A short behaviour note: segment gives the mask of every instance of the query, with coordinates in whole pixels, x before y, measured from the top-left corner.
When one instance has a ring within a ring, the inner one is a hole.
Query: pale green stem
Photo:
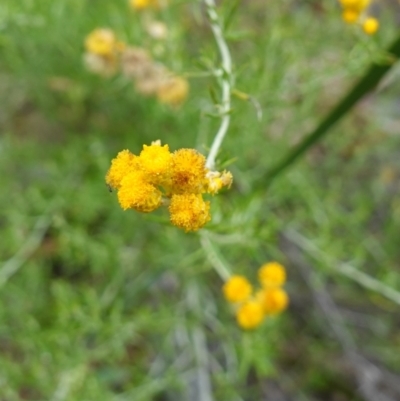
[[[219,275],[223,281],[227,281],[231,275],[230,269],[227,267],[227,263],[217,251],[214,246],[209,237],[209,233],[205,230],[201,230],[200,233],[200,241],[203,248],[209,261],[215,270]]]
[[[214,0],[204,0],[207,10],[213,34],[220,53],[223,73],[221,77],[222,85],[222,92],[220,113],[221,115],[221,124],[212,144],[209,154],[207,158],[206,167],[211,170],[214,169],[215,161],[216,157],[221,146],[229,126],[230,122],[231,92],[232,63],[230,53],[222,31],[222,29],[216,9],[216,5]]]

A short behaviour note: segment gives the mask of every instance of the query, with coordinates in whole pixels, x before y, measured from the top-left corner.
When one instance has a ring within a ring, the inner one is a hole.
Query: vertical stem
[[[229,115],[231,100],[231,87],[232,63],[229,49],[224,37],[218,15],[216,11],[215,0],[204,0],[207,7],[207,11],[211,26],[212,31],[218,48],[220,53],[222,66],[222,77],[221,75],[222,85],[221,109],[220,111],[222,119],[221,124],[212,144],[206,163],[206,167],[212,170],[215,164],[215,159],[228,129],[230,122],[230,113]]]

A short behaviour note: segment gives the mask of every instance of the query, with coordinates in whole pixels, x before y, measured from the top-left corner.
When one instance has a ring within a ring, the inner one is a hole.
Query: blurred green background
[[[136,153],[156,138],[176,149],[191,146],[206,154],[219,125],[209,92],[219,93],[218,83],[204,72],[220,63],[202,2],[174,1],[165,9],[150,16],[167,24],[169,35],[163,43],[150,38],[144,28],[145,14],[131,11],[126,1],[64,0],[2,0],[0,7],[0,315],[0,400],[226,401],[249,400],[397,401],[400,397],[400,246],[399,67],[395,66],[374,94],[365,99],[320,143],[267,189],[260,178],[296,143],[314,127],[396,35],[398,9],[388,1],[373,5],[382,27],[373,38],[342,22],[336,1],[255,0],[220,3],[219,11],[224,20],[234,15],[225,33],[234,60],[236,88],[258,100],[264,116],[260,122],[252,104],[233,98],[232,123],[218,159],[218,167],[228,164],[235,180],[231,189],[211,199],[213,220],[206,228],[214,250],[234,272],[255,280],[259,265],[275,259],[287,266],[290,308],[280,316],[268,320],[254,332],[242,332],[221,292],[222,285],[197,234],[187,234],[170,225],[163,210],[149,215],[122,211],[103,181],[111,160],[123,148]],[[136,93],[131,82],[120,76],[107,79],[86,72],[82,60],[85,36],[97,27],[110,27],[122,41],[149,49],[160,63],[189,79],[191,89],[188,101],[176,110]]]

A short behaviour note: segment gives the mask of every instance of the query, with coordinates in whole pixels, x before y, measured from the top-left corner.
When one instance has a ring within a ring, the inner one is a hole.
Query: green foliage
[[[220,9],[234,62],[235,87],[259,101],[263,116],[260,122],[252,103],[232,97],[231,125],[217,160],[217,167],[231,170],[235,180],[231,189],[211,198],[213,219],[207,227],[210,240],[231,270],[255,282],[257,268],[266,261],[278,260],[288,267],[289,311],[265,322],[257,331],[244,333],[236,324],[234,315],[220,292],[222,284],[196,234],[186,234],[171,226],[162,210],[149,216],[119,209],[115,194],[109,192],[103,179],[111,160],[121,148],[138,153],[143,145],[159,138],[173,150],[182,147],[196,147],[206,155],[219,124],[218,111],[219,83],[207,73],[218,65],[219,56],[201,8],[197,2],[176,2],[156,16],[170,28],[171,38],[164,44],[155,44],[146,35],[140,15],[128,11],[126,1],[51,0],[29,1],[4,0],[0,6],[0,88],[0,132],[0,216],[2,264],[0,268],[0,401],[35,400],[200,400],[209,380],[215,400],[266,400],[272,382],[293,399],[328,399],[338,394],[345,400],[356,400],[356,373],[344,358],[340,343],[328,328],[327,318],[315,304],[312,289],[304,280],[284,238],[294,232],[302,238],[300,252],[342,311],[352,335],[364,353],[394,371],[399,370],[398,306],[385,295],[385,288],[400,289],[398,233],[400,222],[398,137],[396,104],[399,93],[393,79],[376,94],[356,106],[328,135],[267,189],[264,178],[288,150],[316,126],[373,61],[378,59],[396,31],[388,13],[383,13],[386,22],[376,38],[364,38],[340,21],[338,9],[330,1],[314,2],[228,2]],[[96,27],[110,27],[129,43],[151,48],[158,60],[182,75],[192,73],[190,98],[180,109],[171,109],[135,92],[132,83],[120,77],[105,79],[86,72],[82,62],[84,37]],[[383,291],[365,286],[338,268],[345,261],[383,285]]]

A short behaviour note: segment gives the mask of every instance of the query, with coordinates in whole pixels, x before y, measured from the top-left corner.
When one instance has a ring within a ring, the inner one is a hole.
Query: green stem
[[[268,184],[290,166],[310,148],[323,138],[328,132],[343,116],[347,114],[356,103],[368,93],[373,90],[382,78],[391,68],[395,63],[396,59],[400,57],[400,35],[388,49],[387,53],[395,58],[393,61],[383,65],[375,63],[372,64],[366,73],[316,128],[301,142],[276,164],[266,175]]]

